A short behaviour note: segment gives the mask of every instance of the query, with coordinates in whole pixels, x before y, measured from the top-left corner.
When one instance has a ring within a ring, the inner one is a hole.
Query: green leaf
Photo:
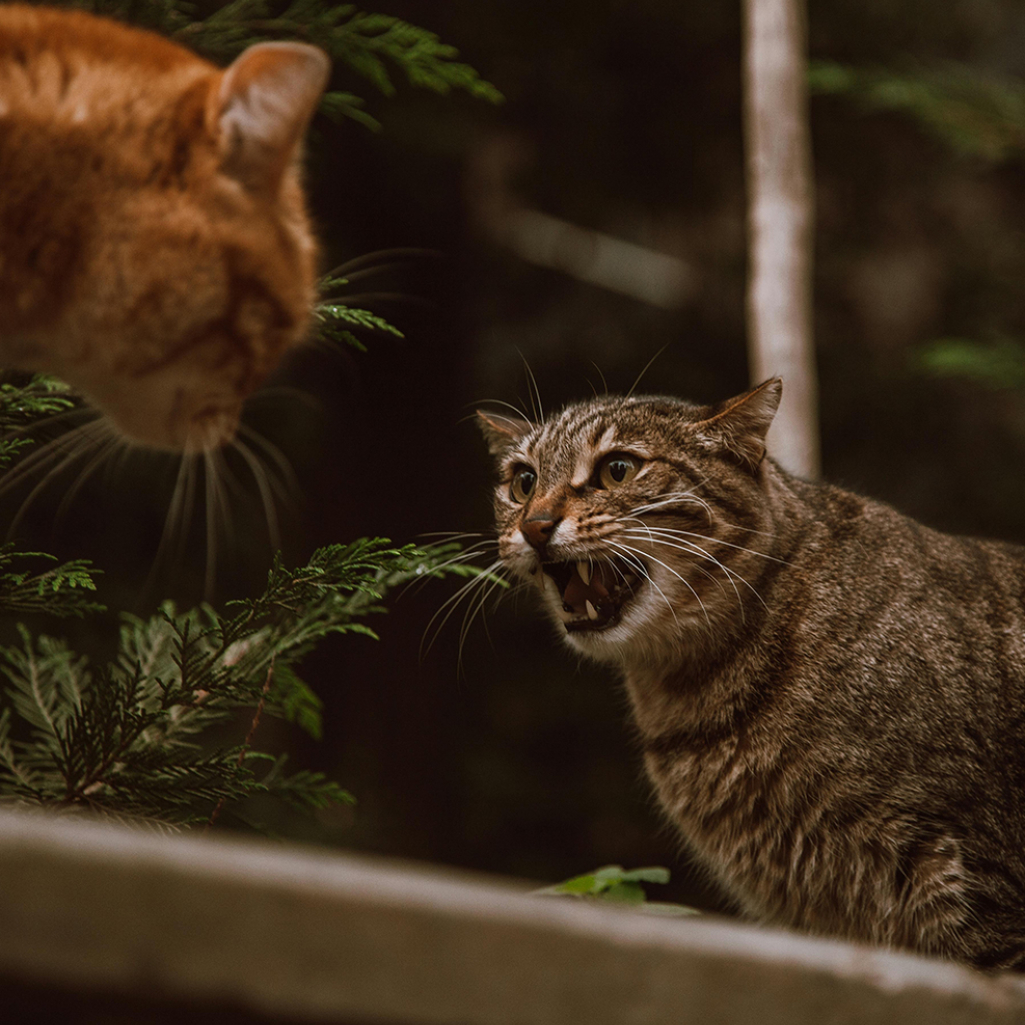
[[[700,913],[695,909],[682,905],[663,902],[648,902],[642,883],[666,884],[670,878],[669,870],[661,867],[648,867],[626,871],[620,865],[608,865],[594,871],[536,891],[544,895],[566,895],[586,899],[634,905],[657,914],[685,916]]]
[[[670,874],[669,870],[663,867],[649,867],[623,872],[620,879],[624,882],[645,882],[659,884],[667,884],[670,880]]]
[[[643,904],[646,899],[645,891],[639,883],[618,881],[607,886],[599,895],[601,899],[630,904]]]

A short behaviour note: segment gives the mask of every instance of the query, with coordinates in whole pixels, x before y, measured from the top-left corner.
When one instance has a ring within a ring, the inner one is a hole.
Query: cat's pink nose
[[[539,511],[521,524],[521,531],[526,539],[539,553],[543,552],[556,526],[561,518],[548,511]]]

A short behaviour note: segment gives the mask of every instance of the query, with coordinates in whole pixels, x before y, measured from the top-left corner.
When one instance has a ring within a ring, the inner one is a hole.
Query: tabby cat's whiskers
[[[488,597],[496,587],[502,586],[502,580],[494,576],[502,567],[502,559],[495,559],[477,575],[464,584],[440,606],[428,622],[420,645],[420,658],[426,657],[443,629],[460,604],[466,599],[468,603],[459,637],[459,659],[461,664],[462,652],[470,623],[481,612]],[[441,566],[448,566],[468,561],[488,547],[497,545],[497,540],[489,539],[471,547],[456,555]],[[478,597],[474,592],[481,589],[484,593]]]
[[[645,565],[645,559],[656,563],[681,582],[691,593],[700,607],[706,619],[710,623],[707,610],[699,595],[690,583],[679,573],[664,562],[645,552],[635,547],[619,542],[609,540],[605,542],[623,554],[624,559],[636,568],[639,574],[647,580],[648,584],[657,590],[665,602],[675,621],[679,623],[673,604],[652,578]]]
[[[660,545],[699,556],[709,561],[723,572],[732,586],[742,619],[744,615],[744,607],[735,581],[739,581],[747,587],[758,601],[765,605],[756,589],[738,572],[725,564],[705,549],[691,541],[682,538],[678,539],[681,543],[654,536],[652,532],[648,531],[642,532],[635,529],[624,530],[624,535],[636,538],[644,538],[652,544]],[[752,554],[762,554],[753,551]],[[717,539],[705,539],[713,541]]]

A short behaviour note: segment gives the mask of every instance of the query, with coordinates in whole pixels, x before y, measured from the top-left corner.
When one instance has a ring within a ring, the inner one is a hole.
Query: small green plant
[[[684,905],[648,900],[643,884],[667,884],[670,878],[669,870],[662,867],[650,867],[631,870],[625,870],[619,865],[609,865],[537,891],[541,895],[570,896],[614,903],[640,906],[645,910],[657,913],[681,916],[699,914],[696,909]]]

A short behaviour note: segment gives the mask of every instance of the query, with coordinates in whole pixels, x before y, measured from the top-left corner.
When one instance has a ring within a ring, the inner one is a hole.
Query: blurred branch
[[[916,363],[921,369],[935,377],[958,378],[970,381],[995,391],[1025,391],[1025,344],[1006,337],[989,344],[961,338],[944,338],[936,341],[923,348],[916,356]]]
[[[819,475],[817,388],[812,331],[811,297],[813,200],[805,73],[805,12],[802,0],[744,0],[744,83],[749,237],[748,332],[751,373],[754,384],[776,375],[784,379],[784,397],[768,438],[769,451],[789,470],[809,478]]]
[[[1020,80],[965,65],[949,64],[930,69],[913,69],[904,73],[875,69],[860,69],[829,62],[815,62],[809,69],[808,84],[813,93],[849,96],[867,109],[896,111],[907,115],[956,152],[996,162],[1025,156],[1025,85]]]

